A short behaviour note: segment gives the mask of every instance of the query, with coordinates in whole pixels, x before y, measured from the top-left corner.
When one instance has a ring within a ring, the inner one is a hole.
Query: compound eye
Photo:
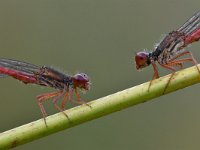
[[[84,78],[88,78],[89,77],[85,74],[83,73],[81,74]]]
[[[88,76],[86,74],[82,73],[78,74],[77,75],[76,73],[75,78],[78,82],[88,82],[89,80]]]
[[[83,76],[79,74],[79,75],[76,76],[77,81],[81,81],[85,79],[84,78]]]
[[[142,56],[141,55],[140,60],[143,60],[145,58]]]

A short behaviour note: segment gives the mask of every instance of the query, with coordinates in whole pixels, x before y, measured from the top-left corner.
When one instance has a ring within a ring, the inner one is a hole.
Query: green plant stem
[[[106,115],[126,108],[134,105],[148,101],[152,99],[163,95],[163,90],[165,86],[169,79],[170,75],[165,76],[153,81],[149,91],[148,90],[149,82],[124,90],[96,100],[92,101],[88,103],[91,107],[84,104],[65,111],[65,112],[71,120],[67,119],[63,113],[58,113],[47,117],[47,123],[48,127],[46,128],[45,124],[43,119],[38,120],[24,125],[10,130],[2,133],[0,133],[0,149],[6,149],[18,146],[43,137],[74,126]],[[200,75],[195,66],[180,71],[175,73],[165,93],[166,94],[186,87],[200,82]]]

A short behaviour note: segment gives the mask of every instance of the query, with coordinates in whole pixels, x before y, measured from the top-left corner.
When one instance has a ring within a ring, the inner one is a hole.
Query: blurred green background
[[[88,101],[93,100],[142,83],[150,80],[153,74],[153,69],[149,67],[139,73],[135,68],[133,58],[135,52],[145,49],[153,49],[154,45],[160,41],[164,34],[176,29],[184,23],[187,19],[200,9],[200,1],[176,0],[103,0],[99,1],[95,0],[36,0],[32,1],[22,0],[2,0],[0,3],[0,57],[9,58],[26,61],[34,64],[41,65],[47,64],[67,73],[72,74],[79,72],[85,72],[91,77],[92,87],[90,91],[86,94],[82,95],[82,98]],[[126,149],[149,150],[178,150],[199,149],[200,145],[199,141],[200,137],[200,85],[196,85],[176,92],[136,106],[72,128],[52,135],[16,148],[18,150],[39,150],[47,149],[52,150],[57,149],[62,150],[66,149],[71,150],[86,150],[90,149],[101,150],[113,149],[118,150]],[[25,85],[11,78],[6,78],[0,80],[0,116],[1,120],[0,127],[0,132],[22,125],[41,118],[41,114],[36,102],[35,96],[42,93],[53,91],[53,89],[42,87],[35,85]],[[200,41],[189,48],[200,63]],[[50,101],[44,104],[49,115],[57,112]],[[160,67],[159,70],[162,76],[170,72]],[[73,107],[69,103],[68,107]]]

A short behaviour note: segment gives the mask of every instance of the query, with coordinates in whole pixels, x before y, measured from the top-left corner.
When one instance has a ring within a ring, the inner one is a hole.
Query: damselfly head
[[[147,52],[143,52],[145,51],[136,53],[135,57],[136,69],[138,70],[143,68],[149,65],[150,63],[149,53]]]
[[[75,88],[76,88],[76,87],[81,89],[84,90],[89,90],[90,88],[90,81],[88,75],[84,73],[79,73],[75,74],[72,78],[72,81]]]

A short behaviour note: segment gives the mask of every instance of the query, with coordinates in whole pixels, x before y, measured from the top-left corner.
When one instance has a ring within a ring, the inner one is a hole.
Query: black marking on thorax
[[[39,83],[40,85],[54,87],[52,88],[63,90],[65,88],[70,86],[71,84],[72,86],[72,81],[71,77],[64,74],[48,66],[44,66],[42,67],[41,67],[40,71],[36,73],[36,75],[38,78]]]
[[[180,48],[178,47],[182,39],[184,34],[177,31],[173,31],[169,33],[161,42],[156,48],[155,51],[152,52],[151,56],[155,61],[159,60],[159,62],[163,62],[167,60],[168,59],[170,59],[167,57],[170,57],[170,53],[173,53],[174,50]],[[162,56],[160,59],[159,56],[162,55]]]

